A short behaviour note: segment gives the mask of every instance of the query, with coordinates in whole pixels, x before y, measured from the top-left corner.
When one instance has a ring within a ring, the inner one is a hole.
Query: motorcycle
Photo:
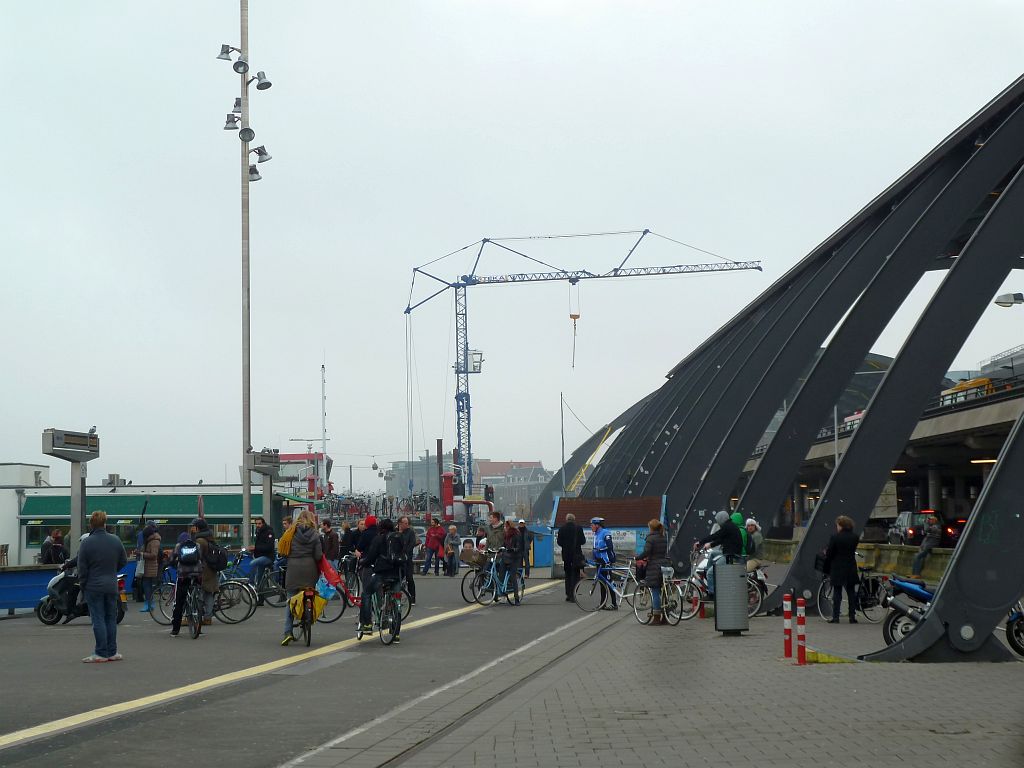
[[[923,617],[934,595],[922,580],[903,578],[893,575],[886,581],[886,594],[883,598],[882,605],[890,610],[883,624],[883,637],[887,645],[892,645],[903,640]],[[1005,627],[1008,643],[1013,651],[1024,657],[1024,609],[1019,601],[1009,613]],[[909,604],[898,599],[897,595],[904,595],[914,600],[915,604]]]
[[[64,617],[66,623],[77,617],[90,615],[87,605],[81,598],[81,592],[76,569],[63,569],[50,580],[47,586],[47,595],[43,597],[34,609],[36,617],[44,624],[50,626],[57,624]],[[120,624],[124,617],[127,597],[125,593],[125,574],[117,574],[119,598],[117,604],[117,623]]]

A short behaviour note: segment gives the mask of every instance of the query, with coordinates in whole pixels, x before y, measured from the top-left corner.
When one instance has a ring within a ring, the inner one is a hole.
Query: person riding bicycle
[[[275,553],[275,537],[273,529],[267,523],[263,516],[255,518],[256,530],[253,542],[252,552],[253,558],[250,564],[249,580],[253,586],[259,587],[264,571],[273,564]],[[258,606],[263,604],[263,598],[259,597],[257,602]]]
[[[604,517],[593,517],[590,522],[592,531],[594,535],[594,542],[592,550],[592,556],[599,567],[612,565],[615,561],[615,553],[611,533],[604,525]],[[610,602],[605,605],[607,610],[618,610],[617,594],[612,589],[610,597]],[[600,587],[603,596],[607,588],[601,582]]]
[[[360,571],[368,573],[368,578],[364,581],[362,600],[360,607],[359,630],[367,633],[373,631],[372,610],[373,595],[385,584],[393,583],[401,579],[406,566],[406,560],[403,536],[394,530],[394,522],[389,519],[383,519],[378,524],[379,533],[359,560]],[[392,642],[400,642],[397,631]]]
[[[719,527],[707,536],[694,543],[694,549],[702,545],[707,549],[714,547],[720,547],[721,551],[717,554],[710,555],[707,567],[707,580],[709,597],[713,595],[715,590],[715,570],[714,565],[723,558],[740,558],[743,548],[743,541],[739,529],[726,511],[722,510],[716,514],[715,521]]]
[[[319,563],[323,556],[323,549],[312,511],[303,508],[295,523],[288,560],[288,566],[285,578],[285,590],[291,595],[315,586],[320,576]],[[292,633],[294,618],[290,609],[285,610],[284,636],[280,644],[285,647],[295,639]]]

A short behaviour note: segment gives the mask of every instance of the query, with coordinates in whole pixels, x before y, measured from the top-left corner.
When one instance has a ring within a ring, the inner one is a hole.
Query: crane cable
[[[575,368],[576,345],[577,329],[577,322],[581,317],[581,309],[579,289],[579,283],[570,283],[568,287],[569,307],[569,316],[573,325],[572,353],[571,368]],[[576,297],[575,308],[573,301],[573,292],[574,288],[576,292]]]

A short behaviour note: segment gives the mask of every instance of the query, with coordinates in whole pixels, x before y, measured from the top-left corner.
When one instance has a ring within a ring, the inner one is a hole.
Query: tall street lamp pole
[[[218,59],[231,61],[231,52],[239,53],[233,64],[233,70],[240,75],[240,95],[232,112],[227,115],[225,130],[238,130],[241,144],[241,226],[242,396],[242,542],[244,548],[251,546],[251,487],[250,474],[254,466],[251,433],[250,342],[250,237],[249,182],[262,179],[255,164],[250,164],[250,155],[256,153],[258,164],[272,158],[263,146],[250,150],[250,143],[256,136],[249,123],[249,106],[248,87],[255,79],[257,91],[271,88],[271,82],[261,70],[254,78],[249,75],[248,16],[248,0],[240,0],[240,44],[238,48],[223,44]]]

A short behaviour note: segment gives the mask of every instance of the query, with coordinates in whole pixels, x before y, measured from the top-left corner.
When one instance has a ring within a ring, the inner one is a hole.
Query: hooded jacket
[[[747,556],[751,550],[749,545],[748,532],[746,531],[744,519],[739,512],[733,512],[730,517],[731,521],[736,525],[740,532],[742,544],[742,555]]]
[[[320,537],[315,527],[296,525],[292,540],[286,575],[286,589],[291,592],[315,585],[320,577],[319,563],[323,556],[323,550]]]

